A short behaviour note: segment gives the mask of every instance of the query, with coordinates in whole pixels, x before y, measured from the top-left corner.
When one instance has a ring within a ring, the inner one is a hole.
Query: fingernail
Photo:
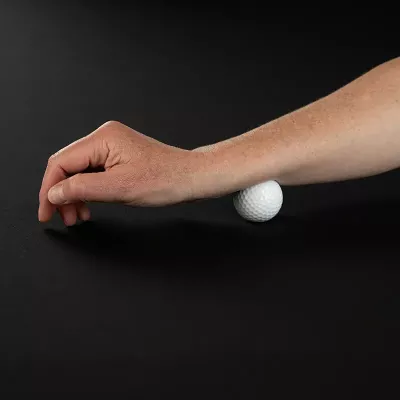
[[[48,194],[48,198],[50,202],[54,204],[59,205],[63,204],[65,202],[63,194],[63,190],[62,185],[59,185],[52,188],[51,188]]]

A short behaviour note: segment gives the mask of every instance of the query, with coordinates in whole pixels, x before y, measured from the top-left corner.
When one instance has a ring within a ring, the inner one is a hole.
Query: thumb
[[[48,192],[48,200],[55,205],[62,205],[80,202],[87,202],[91,201],[98,202],[110,202],[118,200],[118,191],[115,185],[116,180],[112,179],[110,172],[99,172],[97,173],[93,173],[77,174],[54,185]]]

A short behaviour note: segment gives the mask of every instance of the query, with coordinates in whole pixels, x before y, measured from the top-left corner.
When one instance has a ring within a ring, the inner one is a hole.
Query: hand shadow
[[[107,220],[88,222],[66,230],[59,231],[52,229],[45,230],[49,237],[71,247],[78,252],[95,255],[97,268],[133,269],[146,273],[161,271],[176,275],[188,277],[228,277],[245,271],[277,267],[284,265],[295,265],[308,259],[319,257],[322,263],[333,256],[345,257],[350,254],[359,254],[361,260],[365,260],[369,252],[385,252],[397,246],[400,221],[400,208],[397,203],[374,203],[342,207],[299,217],[279,216],[266,223],[257,224],[236,220],[229,224],[214,223],[207,221],[177,220],[119,223]]]
[[[231,275],[250,266],[252,257],[257,257],[265,251],[265,235],[257,235],[257,227],[245,224],[227,224],[177,219],[158,221],[138,222],[134,221],[121,223],[103,219],[99,219],[61,230],[46,229],[47,236],[60,243],[71,247],[73,251],[96,256],[96,268],[116,269],[123,270],[130,269],[147,274],[151,274],[155,272],[166,272],[170,275],[182,276],[187,278],[194,277],[198,278],[203,277]],[[283,218],[277,218],[269,227],[275,226],[274,232],[281,227]]]

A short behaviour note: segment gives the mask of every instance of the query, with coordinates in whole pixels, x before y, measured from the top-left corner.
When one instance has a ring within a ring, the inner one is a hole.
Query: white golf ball
[[[283,194],[280,185],[275,181],[267,181],[242,190],[234,195],[233,202],[235,208],[239,215],[245,219],[252,222],[265,222],[270,220],[278,214],[283,204]]]

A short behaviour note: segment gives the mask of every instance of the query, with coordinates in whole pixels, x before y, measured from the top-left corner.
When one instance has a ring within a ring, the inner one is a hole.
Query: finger
[[[59,212],[62,218],[65,225],[68,226],[72,226],[76,224],[77,220],[77,212],[76,205],[74,204],[68,204],[70,205],[65,205],[59,208]]]
[[[57,208],[46,200],[40,200],[39,203],[40,201],[38,212],[38,220],[41,222],[46,222],[50,220],[55,212],[56,212]]]
[[[67,177],[67,176],[63,170],[58,168],[50,167],[50,163],[46,169],[43,180],[42,185],[39,196],[39,208],[38,215],[39,221],[44,222],[49,221],[56,210],[56,207],[49,202],[47,198],[47,194],[49,189],[49,182],[55,181],[58,182]]]
[[[87,221],[90,219],[91,215],[90,211],[87,205],[86,204],[81,202],[81,203],[76,204],[77,214],[78,212],[78,218],[82,221]]]
[[[121,180],[116,173],[116,170],[96,173],[77,174],[58,183],[49,190],[48,194],[48,198],[51,204],[58,206],[79,202],[118,202],[122,200],[121,187],[118,186]]]
[[[54,155],[50,159],[44,175],[39,197],[40,202],[39,211],[39,220],[46,221],[50,219],[55,210],[54,206],[48,201],[48,193],[49,189],[59,182],[65,179],[70,175],[81,172],[90,167],[94,168],[104,166],[108,155],[108,149],[104,139],[92,134],[71,144]]]

